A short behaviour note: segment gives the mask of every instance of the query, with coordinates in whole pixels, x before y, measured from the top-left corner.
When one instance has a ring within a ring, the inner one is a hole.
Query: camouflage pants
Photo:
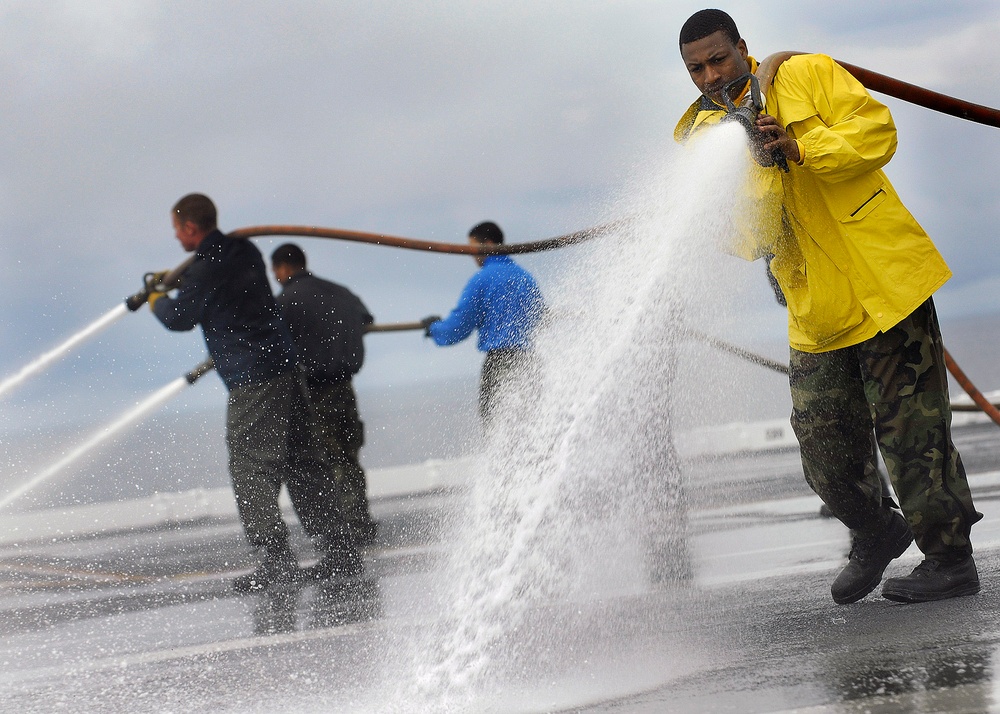
[[[815,354],[791,350],[789,377],[793,407],[791,422],[799,442],[803,469],[807,482],[846,526],[866,534],[881,530],[887,518],[870,435],[873,428],[900,506],[924,555],[949,558],[971,553],[970,527],[983,516],[975,510],[964,467],[950,436],[951,412],[941,336],[933,304],[930,299],[894,327],[856,346]]]

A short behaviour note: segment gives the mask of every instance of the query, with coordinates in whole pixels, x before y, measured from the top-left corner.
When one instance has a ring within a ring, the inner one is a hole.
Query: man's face
[[[171,214],[172,223],[177,239],[180,243],[186,252],[191,252],[197,249],[203,237],[203,233],[196,224],[190,221],[181,222],[176,214]]]
[[[749,72],[748,51],[744,40],[740,39],[735,45],[723,31],[718,31],[703,38],[681,46],[681,55],[690,76],[700,91],[717,103],[724,106],[725,102],[722,95],[722,88],[728,83]]]
[[[272,270],[276,280],[279,284],[284,285],[291,279],[295,272],[293,268],[287,264],[281,263],[272,263]]]
[[[471,236],[468,238],[468,242],[471,246],[478,247],[493,245],[490,243],[485,241],[481,241]],[[475,255],[474,258],[479,267],[483,267],[486,257],[483,255]]]

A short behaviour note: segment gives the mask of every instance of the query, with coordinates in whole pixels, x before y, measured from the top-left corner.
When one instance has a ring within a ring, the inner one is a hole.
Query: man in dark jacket
[[[329,464],[322,449],[314,419],[310,418],[293,344],[270,289],[262,256],[250,240],[229,238],[216,228],[216,206],[205,195],[191,194],[179,200],[172,210],[172,221],[177,239],[186,251],[195,253],[194,261],[184,273],[175,298],[154,291],[149,300],[153,313],[170,330],[187,331],[200,324],[215,366],[229,392],[226,435],[232,484],[241,522],[250,545],[264,554],[256,571],[236,579],[232,586],[239,592],[256,592],[276,583],[291,582],[299,577],[296,559],[289,546],[289,531],[280,513],[278,496],[284,482],[303,527],[325,554],[311,574],[318,576],[359,576],[363,566],[333,494]]]
[[[377,535],[377,526],[369,513],[365,474],[359,462],[359,452],[364,442],[364,426],[359,416],[352,378],[362,367],[364,356],[363,334],[374,319],[360,299],[344,286],[319,278],[307,270],[306,256],[298,245],[287,243],[278,247],[271,255],[273,274],[283,289],[277,299],[307,374],[307,391],[323,432],[330,460],[339,465],[341,506],[356,543],[370,543]]]

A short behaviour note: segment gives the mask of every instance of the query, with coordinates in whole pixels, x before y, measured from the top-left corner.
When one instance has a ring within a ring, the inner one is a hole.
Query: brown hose
[[[415,250],[444,253],[475,255],[510,255],[546,251],[579,243],[609,232],[625,225],[626,221],[621,220],[551,238],[533,242],[476,246],[465,244],[438,242],[341,229],[306,226],[271,225],[247,227],[234,230],[226,235],[235,238],[245,238],[265,236],[296,236],[334,239]]]
[[[178,286],[181,278],[185,272],[195,260],[195,255],[192,254],[180,264],[168,272],[161,281],[158,287],[165,289],[171,289]]]
[[[401,322],[399,323],[378,323],[365,326],[365,333],[376,332],[391,332],[424,329],[423,322]],[[210,357],[201,363],[184,375],[186,381],[191,385],[215,367],[213,358]]]
[[[966,101],[905,82],[840,60],[835,61],[844,68],[867,88],[910,103],[959,118],[994,127],[1000,127],[1000,110]],[[756,73],[761,89],[762,94],[766,94],[780,65],[791,56],[802,54],[802,52],[787,51],[771,54],[760,62]]]
[[[309,226],[273,225],[247,227],[234,230],[226,235],[235,238],[246,238],[266,236],[289,236],[325,238],[430,252],[473,255],[508,255],[547,251],[579,243],[600,236],[627,225],[628,219],[621,219],[594,227],[555,237],[532,242],[496,245],[490,244],[475,245],[431,241],[341,229]],[[155,288],[167,290],[177,287],[183,274],[195,259],[194,254],[167,273]],[[131,311],[135,311],[148,301],[151,285],[125,299],[126,304]]]
[[[971,382],[952,357],[946,348],[943,353],[948,370],[980,409],[985,413],[996,423],[1000,426],[1000,412]],[[953,404],[953,409],[957,411],[973,411],[974,407],[965,406],[956,408]]]
[[[415,322],[385,323],[368,325],[365,329],[365,333],[376,332],[390,332],[405,331],[422,330],[426,328],[423,322],[417,321]]]
[[[1000,424],[1000,410],[983,395],[971,382],[953,359],[948,351],[944,349],[944,354],[946,366],[956,380],[973,400],[975,404],[951,404],[952,411],[963,412],[984,411],[995,423]],[[689,336],[712,346],[719,350],[733,355],[752,363],[785,375],[789,374],[789,366],[718,338],[686,327],[684,332]]]
[[[882,74],[837,60],[839,64],[856,78],[867,88],[910,103],[963,119],[994,127],[1000,127],[1000,110],[962,100],[895,79]]]
[[[706,343],[720,350],[739,357],[750,362],[785,375],[789,374],[789,369],[787,365],[768,358],[718,338],[690,328],[682,328],[683,333],[690,337]]]

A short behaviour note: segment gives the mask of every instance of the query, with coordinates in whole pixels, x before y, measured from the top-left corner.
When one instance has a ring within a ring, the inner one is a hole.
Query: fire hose
[[[490,244],[474,245],[429,241],[383,234],[313,226],[271,225],[247,227],[234,230],[226,235],[235,238],[246,238],[268,236],[288,236],[325,238],[429,252],[486,256],[520,254],[546,251],[573,245],[610,232],[627,224],[628,220],[618,220],[598,226],[551,238],[530,242],[495,245]],[[173,269],[160,276],[147,273],[144,289],[126,298],[125,302],[129,310],[135,311],[148,301],[150,293],[155,290],[164,291],[177,287],[181,278],[194,259],[193,255]]]
[[[627,224],[628,220],[620,220],[556,237],[528,243],[478,246],[421,240],[375,233],[309,226],[270,225],[241,228],[229,233],[229,237],[292,236],[325,238],[431,252],[473,255],[507,255],[545,251],[576,244],[610,232]],[[963,119],[1000,128],[1000,110],[962,100],[914,85],[848,63],[837,61],[867,88],[920,106]],[[152,291],[174,289],[193,260],[193,256],[155,281],[147,277],[145,288],[125,300],[129,310],[136,311],[147,301]],[[999,427],[1000,411],[980,392],[959,367],[948,351],[944,350],[947,369],[972,399]],[[760,64],[750,83],[760,88],[757,96],[765,96],[781,64],[790,57],[803,53],[787,51],[768,55]],[[787,373],[788,367],[713,337],[688,331],[692,335],[722,350],[779,372]],[[196,379],[213,367],[198,372],[208,361],[189,373]],[[396,323],[408,326],[387,329],[418,329],[420,323]],[[970,405],[953,405],[953,409],[961,411],[976,409]],[[778,160],[781,170],[788,169]]]
[[[405,322],[373,324],[366,326],[364,333],[379,332],[391,332],[416,330],[425,328],[424,324],[418,320],[414,322]],[[189,384],[193,384],[204,375],[214,369],[214,360],[210,357],[184,375],[185,379]]]
[[[684,331],[686,335],[710,345],[714,348],[784,375],[789,375],[789,367],[781,362],[768,358],[744,348],[721,339],[686,327]],[[999,424],[996,417],[1000,415],[1000,410],[985,397],[971,382],[946,350],[944,356],[946,365],[952,375],[972,399],[974,404],[953,403],[951,407],[952,411],[969,412],[981,410]]]

